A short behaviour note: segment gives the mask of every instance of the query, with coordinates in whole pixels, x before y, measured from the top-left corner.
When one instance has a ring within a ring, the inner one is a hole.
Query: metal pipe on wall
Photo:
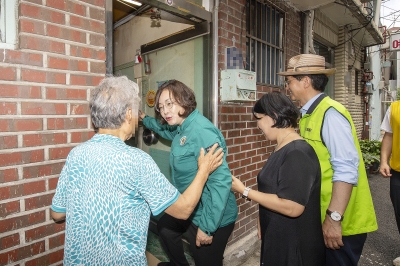
[[[312,53],[310,54],[314,54],[316,53],[314,49],[313,38],[314,15],[314,10],[308,10],[304,12],[303,13],[302,17],[303,21],[303,35],[302,37],[304,42],[303,43],[303,53],[307,54]]]
[[[214,3],[213,15],[212,20],[213,26],[212,43],[213,41],[212,66],[212,96],[211,94],[212,102],[211,106],[212,116],[212,122],[217,128],[218,126],[218,18],[219,4],[219,0],[215,0]]]

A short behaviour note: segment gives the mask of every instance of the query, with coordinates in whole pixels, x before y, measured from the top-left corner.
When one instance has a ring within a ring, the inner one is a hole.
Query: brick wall
[[[90,124],[88,105],[88,89],[97,84],[105,75],[105,0],[20,0],[18,8],[19,45],[16,50],[0,50],[0,265],[39,265],[62,264],[64,236],[63,232],[65,224],[56,224],[50,219],[49,208],[56,187],[58,176],[69,152],[76,145],[90,138],[94,134]]]
[[[219,126],[226,140],[228,148],[228,153],[227,160],[232,173],[245,183],[246,186],[257,188],[256,177],[276,145],[276,142],[266,141],[252,116],[252,109],[254,102],[237,104],[221,103],[219,107]],[[219,70],[225,69],[225,48],[233,45],[232,38],[236,39],[235,46],[242,50],[243,58],[246,58],[246,21],[245,0],[221,0],[219,8],[219,29],[218,66]],[[286,45],[285,50],[286,60],[293,56],[301,53],[301,14],[290,7],[285,5],[282,1],[271,1],[286,12],[285,31],[285,41]],[[228,245],[232,244],[247,235],[252,231],[256,229],[258,214],[258,205],[253,202],[247,201],[236,195],[239,209],[239,216],[236,222],[233,234],[231,236]],[[257,85],[257,100],[265,93],[277,89],[265,86]],[[242,36],[242,42],[239,41]]]
[[[88,105],[88,89],[97,84],[104,77],[105,69],[105,13],[104,8],[106,0],[21,0],[18,7],[19,23],[19,44],[16,50],[0,50],[0,265],[57,265],[62,263],[64,238],[64,224],[56,224],[50,219],[49,208],[56,187],[58,176],[69,152],[74,146],[88,139],[94,134],[90,124]],[[220,104],[219,109],[219,126],[225,136],[228,147],[228,159],[232,172],[248,185],[256,188],[256,176],[276,144],[265,140],[252,117],[251,111],[253,103],[243,104]],[[224,55],[225,47],[232,46],[232,36],[236,39],[236,47],[240,47],[240,37],[242,37],[242,51],[245,56],[245,14],[240,22],[246,0],[220,0],[219,23],[219,69],[224,69]],[[301,52],[301,24],[300,13],[281,2],[275,1],[286,12],[285,31],[285,51],[286,59]],[[239,216],[229,244],[240,239],[256,228],[258,209],[256,204],[238,198]],[[257,90],[257,99],[270,90],[277,89],[258,85]]]

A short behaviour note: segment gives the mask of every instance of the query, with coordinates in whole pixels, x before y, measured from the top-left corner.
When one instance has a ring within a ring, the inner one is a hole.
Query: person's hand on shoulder
[[[217,150],[218,144],[219,143],[215,143],[206,155],[204,155],[205,153],[204,148],[200,148],[200,155],[198,159],[198,166],[200,172],[202,170],[211,173],[222,164],[223,160],[223,155],[224,155],[222,147]]]

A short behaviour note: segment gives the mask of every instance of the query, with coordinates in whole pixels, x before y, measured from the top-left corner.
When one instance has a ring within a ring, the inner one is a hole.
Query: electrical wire
[[[352,41],[353,37],[357,35],[361,30],[362,29],[366,27],[370,24],[374,17],[371,15],[373,12],[374,11],[370,8],[368,6],[368,9],[370,9],[370,13],[366,15],[369,19],[369,20],[366,24],[354,29],[352,29],[349,31],[350,33],[354,31],[358,30],[357,32],[348,39],[341,43],[337,45],[337,47],[342,45],[348,42],[348,41]],[[346,7],[346,11],[348,9],[350,9],[348,4],[346,0],[346,4],[344,4],[336,1],[333,3]],[[348,26],[351,24],[348,24],[344,26]],[[365,35],[365,31],[363,37],[363,39]]]
[[[393,12],[387,15],[382,17],[382,16],[379,18],[384,18],[392,15],[396,13],[400,12],[400,10]]]
[[[400,13],[396,18],[392,23],[393,24],[389,24],[391,25],[387,27],[390,28],[397,20],[400,16]]]
[[[354,58],[353,64],[352,64],[350,69],[353,69],[355,63],[357,59],[357,55],[359,51],[360,52],[362,48],[362,45],[361,45],[364,39],[366,32],[365,30],[364,33],[360,43],[358,51],[355,53]],[[353,44],[353,41],[352,42]],[[354,47],[354,44],[353,45]]]
[[[381,6],[389,9],[394,11],[399,12],[397,11],[396,10],[391,8],[384,5],[381,5]]]

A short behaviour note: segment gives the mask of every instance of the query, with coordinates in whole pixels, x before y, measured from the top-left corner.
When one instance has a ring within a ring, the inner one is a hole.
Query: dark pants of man
[[[212,244],[208,245],[203,245],[199,247],[196,246],[196,238],[198,227],[189,220],[185,220],[177,219],[165,213],[160,219],[157,224],[158,231],[161,241],[164,250],[169,257],[171,266],[188,266],[189,264],[184,254],[182,239],[182,236],[186,231],[191,250],[196,266],[223,266],[223,256],[226,245],[234,227],[234,223],[231,224],[224,227],[218,228],[213,237]]]
[[[362,253],[363,247],[367,237],[367,233],[349,236],[343,236],[342,239],[344,245],[339,249],[335,250],[326,248],[326,266],[357,266],[359,260]]]
[[[400,234],[400,172],[394,171],[392,168],[391,172],[392,176],[390,178],[390,196],[391,200],[394,210],[395,218],[397,223],[397,227]]]

